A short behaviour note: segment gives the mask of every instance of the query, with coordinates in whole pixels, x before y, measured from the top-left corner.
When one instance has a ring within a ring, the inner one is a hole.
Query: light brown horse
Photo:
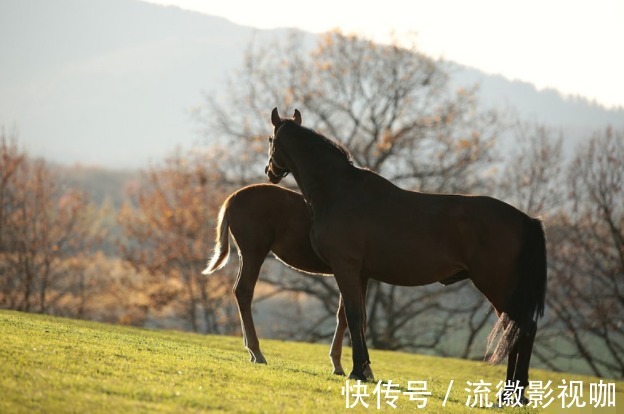
[[[489,361],[495,364],[508,355],[507,381],[517,382],[522,387],[527,386],[529,365],[538,318],[543,315],[546,289],[546,245],[542,223],[505,203],[490,197],[431,194],[403,190],[374,172],[354,166],[345,148],[301,124],[301,114],[296,109],[293,119],[281,119],[275,107],[271,115],[273,133],[269,140],[269,159],[265,171],[271,182],[277,183],[288,173],[292,173],[312,213],[311,241],[315,252],[331,267],[343,298],[353,351],[352,378],[366,380],[366,372],[370,362],[365,336],[364,324],[366,315],[364,291],[369,278],[396,285],[413,286],[469,278],[493,305],[499,318],[489,339],[499,341]]]
[[[282,262],[298,271],[319,275],[332,276],[330,267],[319,259],[312,247],[310,240],[311,221],[307,207],[301,194],[275,185],[265,184],[257,184],[242,188],[229,196],[222,205],[218,217],[214,250],[204,274],[210,274],[226,265],[229,257],[229,238],[230,234],[235,242],[239,253],[239,269],[234,291],[239,310],[245,346],[250,354],[252,362],[266,363],[266,359],[261,352],[251,310],[254,291],[261,267],[270,251]],[[336,374],[345,375],[341,364],[342,343],[347,325],[341,299],[337,313],[337,324],[330,351],[330,357]]]

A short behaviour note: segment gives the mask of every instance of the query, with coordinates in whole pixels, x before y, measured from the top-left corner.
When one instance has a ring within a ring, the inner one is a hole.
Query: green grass
[[[250,364],[240,338],[167,331],[154,331],[0,310],[0,413],[115,413],[136,412],[143,413],[250,412],[364,412],[363,408],[345,410],[345,398],[340,394],[346,379],[331,374],[327,345],[321,345],[264,340],[261,345],[270,365]],[[399,394],[396,410],[384,404],[381,410],[377,410],[373,392],[375,384],[368,384],[370,411],[399,412],[500,412],[500,409],[482,409],[466,407],[466,381],[485,381],[493,383],[493,388],[504,376],[504,366],[490,367],[483,363],[394,352],[370,351],[377,378],[399,384],[402,392],[407,390],[407,381],[424,380],[432,394],[425,409],[418,410],[406,394]],[[552,380],[553,397],[557,394],[562,379],[584,381],[584,400],[588,400],[589,384],[599,380],[592,377],[532,370],[530,379],[547,381]],[[556,398],[546,412],[598,412],[613,413],[624,408],[624,382],[615,381],[617,393],[616,408],[596,410],[561,409],[560,400]],[[451,379],[455,382],[446,405],[442,406]],[[504,412],[537,412],[537,410],[505,408]],[[344,365],[350,367],[350,352],[345,348]]]

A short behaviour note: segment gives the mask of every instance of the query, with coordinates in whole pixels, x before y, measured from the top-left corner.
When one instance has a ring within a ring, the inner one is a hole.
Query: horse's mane
[[[319,146],[324,146],[339,154],[343,157],[351,164],[353,164],[353,158],[351,154],[347,148],[341,143],[337,141],[333,140],[314,130],[300,125],[298,125],[293,122],[292,124],[300,129],[306,137],[306,138],[310,138],[310,142],[312,142]]]

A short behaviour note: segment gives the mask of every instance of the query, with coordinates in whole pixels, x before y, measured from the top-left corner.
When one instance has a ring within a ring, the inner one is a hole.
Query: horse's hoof
[[[363,374],[367,380],[367,381],[374,382],[375,380],[374,375],[370,366],[370,364],[368,364],[364,367]]]
[[[334,369],[333,374],[336,375],[342,376],[346,376],[346,374],[343,369]]]
[[[256,358],[253,362],[258,364],[262,364],[266,365],[268,364],[266,360],[263,356]]]
[[[261,364],[267,364],[267,362],[263,355],[261,354],[260,354],[257,356],[253,354],[251,354],[250,362],[252,363]]]
[[[362,374],[358,374],[354,372],[351,372],[351,374],[349,374],[349,379],[352,380],[359,380],[363,382],[374,382],[375,380],[375,378],[369,377],[371,378],[367,378],[366,375]]]

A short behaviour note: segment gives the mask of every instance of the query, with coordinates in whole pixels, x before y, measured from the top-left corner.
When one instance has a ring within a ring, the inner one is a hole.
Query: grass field
[[[590,384],[600,382],[596,377],[532,370],[531,380],[553,381],[549,389],[554,400],[546,410],[525,408],[485,409],[466,407],[466,401],[475,395],[468,382],[491,382],[489,401],[495,401],[496,386],[504,376],[504,366],[491,367],[482,363],[393,352],[371,351],[374,372],[379,379],[399,385],[389,395],[398,397],[395,409],[386,403],[385,394],[375,392],[375,384],[366,384],[369,396],[362,399],[370,405],[367,410],[359,402],[354,409],[346,409],[347,398],[341,394],[346,378],[332,375],[328,355],[328,346],[267,340],[262,341],[263,351],[269,362],[267,366],[250,364],[239,337],[210,336],[170,331],[155,331],[0,310],[0,413],[125,413],[268,412],[418,412],[556,412],[571,413],[584,412],[615,413],[624,410],[624,381],[604,380],[616,385],[616,407],[599,409],[590,407]],[[582,381],[584,408],[561,408],[561,400],[558,396],[563,381]],[[417,408],[418,401],[410,401],[407,381],[426,381],[426,391],[431,393],[424,408]],[[350,352],[345,348],[344,365],[350,367]],[[451,379],[453,383],[446,404],[445,398]],[[381,409],[377,409],[377,394],[381,395]],[[351,392],[349,403],[356,401]]]

